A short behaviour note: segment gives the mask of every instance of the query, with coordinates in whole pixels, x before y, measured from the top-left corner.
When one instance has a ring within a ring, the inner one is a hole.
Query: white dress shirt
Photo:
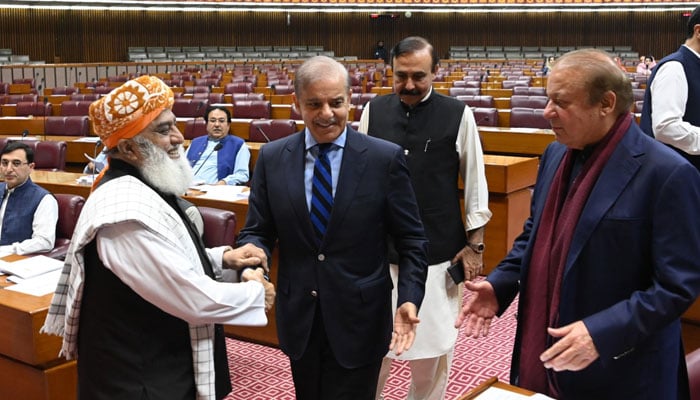
[[[700,127],[692,125],[682,119],[686,111],[686,104],[688,97],[688,82],[681,63],[676,61],[667,61],[659,68],[650,86],[652,111],[651,116],[651,124],[654,135],[658,140],[681,150],[689,154],[696,155],[700,154]],[[700,54],[687,47],[700,59]]]

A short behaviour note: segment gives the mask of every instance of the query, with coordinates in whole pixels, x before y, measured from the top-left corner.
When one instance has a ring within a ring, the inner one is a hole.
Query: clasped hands
[[[251,244],[245,244],[244,246],[223,252],[223,267],[239,271],[243,270],[241,274],[241,278],[243,282],[250,281],[258,281],[263,285],[265,292],[265,310],[269,311],[274,304],[276,294],[274,286],[267,278],[269,270],[266,253],[261,249]]]
[[[543,352],[539,357],[545,368],[552,369],[556,371],[578,371],[585,368],[597,359],[599,355],[589,331],[583,321],[580,320],[559,328],[547,328],[548,335],[558,339],[554,344]],[[465,333],[467,337],[477,338],[487,336],[492,321],[498,310],[498,302],[492,285],[487,281],[477,283],[465,282],[465,288],[473,292],[470,299],[462,308],[454,326],[459,329],[466,320]]]

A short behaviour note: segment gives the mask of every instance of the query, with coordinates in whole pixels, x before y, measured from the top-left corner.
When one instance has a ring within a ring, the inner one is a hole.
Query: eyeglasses
[[[3,167],[7,167],[11,164],[13,167],[18,168],[22,165],[29,164],[28,162],[22,162],[18,160],[14,160],[10,162],[9,160],[2,160],[1,159],[0,164]]]

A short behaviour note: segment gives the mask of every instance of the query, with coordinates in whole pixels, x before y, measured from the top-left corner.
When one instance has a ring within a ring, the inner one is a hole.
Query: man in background
[[[56,229],[58,218],[58,204],[56,198],[46,190],[33,182],[30,177],[34,167],[34,150],[28,145],[20,141],[10,141],[1,152],[0,172],[4,178],[4,182],[0,183],[0,196],[2,200],[0,204],[0,254],[26,254],[49,251],[54,248]]]
[[[492,318],[503,313],[518,294],[517,328],[510,374],[511,383],[559,399],[633,399],[637,400],[688,399],[688,381],[681,335],[680,317],[697,298],[700,286],[700,176],[696,169],[672,150],[645,135],[634,122],[630,109],[634,98],[629,80],[605,51],[586,49],[565,54],[555,63],[547,84],[548,102],[543,114],[550,122],[556,138],[542,156],[532,199],[531,213],[508,255],[483,282],[466,284],[466,288],[475,292],[455,323],[459,326],[466,320],[466,335],[477,337],[487,335]]]
[[[266,265],[266,255],[249,245],[233,250],[228,246],[206,249],[180,198],[191,182],[192,172],[182,149],[183,137],[176,126],[176,118],[172,112],[173,94],[169,87],[156,77],[142,76],[124,84],[91,105],[90,115],[95,131],[108,149],[110,161],[96,181],[94,190],[87,200],[75,229],[62,274],[42,332],[63,336],[62,356],[77,360],[79,398],[95,400],[134,399],[222,399],[232,390],[221,324],[264,325],[268,321],[264,312],[272,306],[275,288],[263,278],[263,268],[245,269],[242,274],[243,283],[219,282],[223,269],[240,269]]]
[[[446,270],[451,264],[459,263],[469,281],[473,279],[482,271],[484,246],[483,240],[484,228],[491,216],[488,206],[488,194],[482,150],[473,112],[460,101],[433,91],[432,83],[438,68],[438,58],[432,45],[424,38],[408,37],[399,42],[392,50],[392,66],[394,73],[394,93],[373,99],[363,110],[359,131],[399,144],[404,150],[429,244],[428,249],[429,264],[425,298],[421,312],[421,323],[418,328],[416,344],[398,359],[409,360],[412,378],[408,399],[439,400],[444,398],[458,332],[453,325],[461,304],[462,290],[449,279]],[[378,399],[389,374],[392,358],[398,358],[390,352],[383,364],[377,394]],[[465,212],[467,224],[466,231],[462,219],[458,182],[460,175],[464,183]],[[396,252],[391,248],[392,278],[397,279]]]
[[[262,146],[254,172],[246,224],[239,235],[239,243],[255,246],[270,255],[275,245],[279,244],[278,299],[276,306],[277,325],[280,348],[289,357],[297,400],[373,400],[382,358],[390,347],[399,354],[412,346],[418,321],[417,314],[423,298],[427,262],[425,256],[426,242],[402,149],[391,143],[360,134],[347,126],[350,103],[350,83],[347,68],[331,58],[320,56],[305,61],[295,74],[295,102],[305,124],[305,130]],[[391,281],[387,256],[387,240],[390,236],[395,242],[399,257],[398,304],[392,330]]]
[[[229,134],[231,116],[229,110],[223,106],[210,106],[205,113],[207,136],[201,136],[193,139],[187,151],[187,157],[194,171],[194,183],[201,183],[223,185],[245,185],[249,179],[249,173],[250,151],[243,139]]]
[[[659,61],[649,79],[645,93],[640,125],[645,132],[660,141],[674,148],[694,165],[700,169],[700,5],[694,9],[688,20],[685,43],[675,52]]]

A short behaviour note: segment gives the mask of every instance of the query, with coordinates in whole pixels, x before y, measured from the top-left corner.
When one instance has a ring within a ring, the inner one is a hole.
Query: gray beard
[[[143,164],[139,169],[145,180],[154,187],[164,193],[171,194],[179,196],[185,193],[193,179],[193,172],[185,154],[183,147],[178,144],[178,151],[181,156],[177,159],[171,159],[166,151],[158,147],[147,139],[138,136],[133,139],[139,146],[144,156],[144,160]]]

